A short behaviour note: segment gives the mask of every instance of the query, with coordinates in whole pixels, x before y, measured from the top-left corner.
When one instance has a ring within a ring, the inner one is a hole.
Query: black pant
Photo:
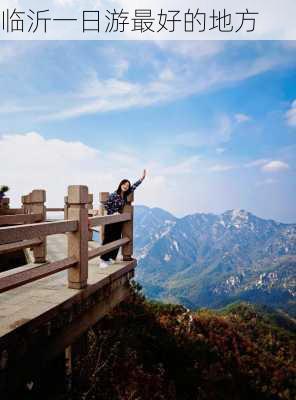
[[[113,224],[107,225],[105,227],[103,245],[119,239],[121,238],[122,230],[122,224],[121,222]],[[115,249],[101,256],[101,259],[107,261],[110,259],[116,259],[119,249]]]

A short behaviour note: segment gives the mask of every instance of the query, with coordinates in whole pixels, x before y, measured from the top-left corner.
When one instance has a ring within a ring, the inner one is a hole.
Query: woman
[[[144,170],[141,178],[131,185],[129,180],[123,179],[120,183],[116,191],[110,194],[108,200],[105,205],[106,210],[108,215],[116,213],[121,213],[123,210],[123,208],[127,201],[127,196],[135,190],[142,182],[146,176],[146,170]],[[122,223],[116,223],[114,224],[106,225],[105,227],[103,245],[119,239],[121,238]],[[101,256],[100,266],[105,267],[115,262],[119,249],[115,249]]]

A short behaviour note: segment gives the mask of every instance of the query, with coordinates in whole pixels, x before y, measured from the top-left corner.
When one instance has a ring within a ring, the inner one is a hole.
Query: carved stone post
[[[88,212],[87,208],[88,202],[88,190],[87,186],[74,185],[76,186],[68,186],[68,219],[74,219],[79,221],[78,227],[77,231],[68,233],[68,256],[77,258],[77,265],[68,270],[68,288],[80,289],[83,288],[87,285],[88,273]]]
[[[93,194],[88,194],[88,204],[87,206],[88,210],[92,210],[93,208]],[[93,233],[92,229],[89,229],[88,232],[88,240],[91,241],[93,240]]]
[[[99,203],[100,201],[99,210],[99,215],[102,216],[106,215],[107,212],[104,205],[107,203],[109,196],[109,192],[100,192],[99,195]],[[100,226],[99,228],[100,232],[100,237],[101,243],[103,242],[104,238],[104,226]]]
[[[45,205],[46,199],[46,194],[45,190],[33,190],[29,196],[30,200],[30,212],[36,214],[41,214],[42,216],[40,222],[46,220],[46,209]],[[42,263],[46,262],[46,254],[47,256],[46,249],[46,238],[44,238],[41,244],[33,248],[34,259],[35,263]]]
[[[128,213],[132,216],[130,221],[123,222],[122,231],[122,237],[127,237],[131,240],[126,245],[122,246],[122,251],[123,261],[127,261],[132,260],[133,250],[133,214],[134,212],[132,203],[134,199],[133,193],[131,193],[128,197],[127,202],[123,209],[123,213]]]
[[[0,198],[0,209],[4,210],[8,210],[9,208],[10,199],[7,197],[2,197],[4,198]]]
[[[23,212],[24,210],[24,214],[29,214],[30,212],[31,205],[30,198],[30,194],[26,195],[24,195],[21,197]]]

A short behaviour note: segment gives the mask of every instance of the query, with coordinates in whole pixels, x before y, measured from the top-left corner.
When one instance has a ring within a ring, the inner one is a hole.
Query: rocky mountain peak
[[[256,299],[260,302],[278,305],[287,310],[295,306],[296,224],[284,224],[268,219],[263,219],[243,209],[231,209],[219,215],[199,213],[180,218],[176,218],[154,209],[146,210],[142,216],[136,213],[135,234],[136,255],[139,261],[137,277],[151,296],[159,299],[174,298],[186,305],[205,306],[226,302],[231,298]]]
[[[229,210],[223,213],[222,216],[230,217],[231,220],[235,220],[239,219],[242,220],[247,220],[251,215],[250,213],[243,209],[231,209],[233,210]]]

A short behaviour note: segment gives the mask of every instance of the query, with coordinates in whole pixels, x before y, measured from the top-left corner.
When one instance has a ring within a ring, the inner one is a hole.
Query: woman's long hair
[[[123,179],[119,184],[118,189],[117,187],[116,193],[120,195],[121,193],[121,186],[126,183],[128,182],[129,184],[129,190],[125,192],[124,193],[124,197],[125,201],[127,197],[131,192],[131,184],[129,180],[127,179]]]

